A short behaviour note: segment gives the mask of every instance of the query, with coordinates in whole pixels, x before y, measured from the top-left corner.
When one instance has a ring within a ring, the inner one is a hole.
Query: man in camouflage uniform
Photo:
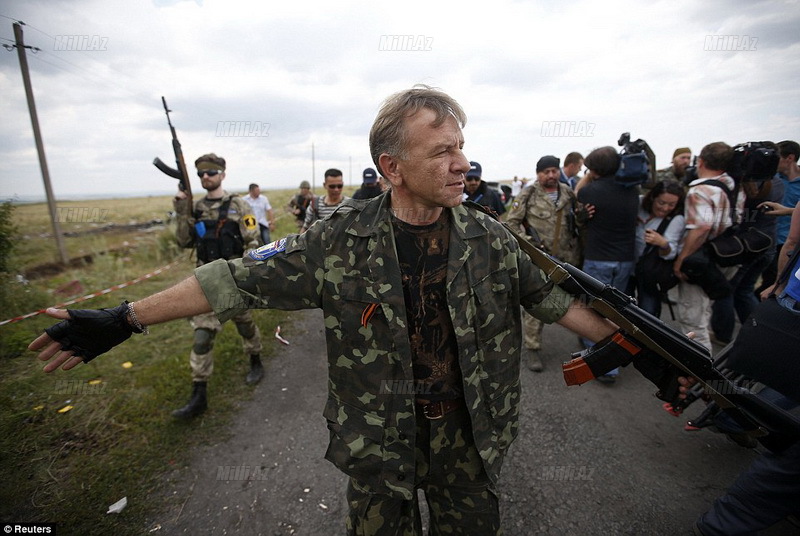
[[[506,222],[513,228],[519,227],[536,244],[554,257],[574,265],[579,261],[580,249],[575,226],[575,210],[576,198],[572,188],[568,184],[558,180],[561,174],[559,158],[549,155],[541,158],[536,164],[537,179],[531,186],[524,188],[521,194],[514,200],[511,210],[506,218]],[[527,365],[530,370],[537,372],[544,370],[540,356],[543,322],[532,315],[523,314],[523,334]]]
[[[196,248],[198,267],[214,260],[240,258],[246,249],[252,249],[258,246],[258,225],[250,205],[239,196],[228,193],[222,187],[226,164],[225,159],[212,153],[199,157],[194,163],[207,195],[196,201],[191,211],[185,194],[180,190],[174,200],[175,211],[178,215],[176,238],[179,246],[186,248]],[[213,371],[213,348],[215,336],[223,328],[214,313],[205,313],[194,316],[190,321],[194,334],[194,343],[190,355],[193,385],[191,397],[187,405],[172,412],[173,417],[183,419],[193,418],[207,409],[207,383]],[[246,378],[247,384],[256,384],[263,376],[263,366],[260,359],[261,345],[260,333],[254,322],[250,311],[244,310],[232,317],[237,329],[243,340],[243,350],[250,358],[250,370]]]
[[[665,180],[670,180],[682,183],[685,176],[685,172],[691,161],[691,150],[687,147],[676,148],[673,154],[672,165],[657,172],[656,183]]]
[[[463,180],[470,166],[462,151],[465,114],[456,101],[436,89],[419,86],[391,96],[380,110],[370,133],[370,150],[377,168],[392,186],[390,191],[368,201],[346,200],[334,213],[301,235],[292,235],[231,261],[219,260],[197,268],[194,276],[162,292],[128,305],[125,321],[136,328],[214,309],[222,322],[249,308],[323,309],[329,369],[328,398],[324,413],[331,435],[326,457],[349,476],[347,532],[354,535],[422,535],[416,490],[423,489],[430,508],[432,534],[494,535],[501,534],[496,484],[505,455],[518,430],[521,305],[547,323],[554,321],[596,341],[613,335],[616,327],[551,283],[520,248],[509,231],[475,204],[462,204]],[[32,349],[48,347],[38,358],[56,358],[43,370],[72,369],[86,354],[65,348],[45,334],[31,345]],[[50,312],[57,318],[69,317],[66,311]]]

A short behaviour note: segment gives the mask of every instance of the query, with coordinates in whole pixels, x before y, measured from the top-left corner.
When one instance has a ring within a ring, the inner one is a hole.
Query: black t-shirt
[[[446,281],[450,228],[448,212],[444,210],[441,217],[433,224],[422,226],[411,225],[393,218],[393,223],[406,305],[409,340],[412,352],[412,362],[417,397],[434,401],[460,398],[463,394],[461,373],[458,361],[458,347],[447,303],[446,290]]]
[[[639,188],[623,186],[615,183],[612,176],[597,179],[580,189],[577,196],[578,202],[595,205],[595,214],[587,222],[584,254],[585,260],[623,262],[635,261],[635,240],[639,202]]]
[[[376,184],[368,186],[362,184],[361,188],[360,188],[353,194],[352,199],[368,199],[376,197],[382,193],[381,187]]]

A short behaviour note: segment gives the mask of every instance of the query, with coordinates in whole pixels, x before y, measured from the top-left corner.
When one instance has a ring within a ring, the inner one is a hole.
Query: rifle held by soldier
[[[193,201],[190,181],[183,155],[181,145],[177,137],[176,131],[171,122],[169,114],[171,111],[168,107],[164,97],[162,95],[162,102],[167,118],[172,138],[172,144],[176,162],[176,168],[172,168],[165,164],[161,159],[157,157],[153,160],[153,164],[161,171],[167,175],[179,180],[179,189],[186,194],[188,201],[188,206],[191,207]]]
[[[675,416],[692,400],[680,400],[677,377],[695,377],[708,396],[743,428],[746,434],[761,441],[769,448],[776,443],[795,440],[800,437],[800,419],[795,415],[759,397],[748,389],[737,385],[716,368],[706,348],[670,327],[657,318],[636,306],[635,300],[612,286],[604,284],[570,264],[559,261],[535,247],[507,225],[523,249],[547,276],[572,296],[582,299],[589,306],[621,328],[617,333],[586,351],[574,355],[571,361],[562,365],[567,385],[579,385],[595,378],[614,368],[632,363],[639,372],[658,387],[657,397],[667,402]]]

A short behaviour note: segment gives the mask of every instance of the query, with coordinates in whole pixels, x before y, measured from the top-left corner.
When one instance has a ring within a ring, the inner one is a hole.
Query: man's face
[[[417,207],[435,208],[458,206],[462,201],[465,183],[465,174],[470,168],[469,162],[463,154],[464,136],[454,117],[449,117],[438,127],[431,126],[436,117],[434,111],[424,108],[404,121],[407,134],[406,159],[397,159],[397,173],[401,182],[395,187],[403,190],[403,195]]]
[[[480,177],[472,176],[465,178],[465,188],[466,192],[470,195],[474,193],[479,187],[481,181]]]
[[[308,195],[310,192],[310,188],[305,187],[301,187],[300,190],[300,194],[303,196],[308,196]]]
[[[225,177],[225,172],[216,170],[205,170],[201,172],[198,170],[198,175],[201,180],[202,187],[209,192],[218,188]]]
[[[583,158],[577,162],[572,163],[564,166],[564,171],[567,177],[571,177],[576,176],[581,169],[583,165]]]
[[[777,171],[785,175],[788,175],[792,165],[796,160],[796,155],[790,154],[785,157],[781,156],[779,160]]]
[[[673,166],[675,170],[678,174],[682,174],[689,165],[691,160],[691,153],[680,153],[673,158]]]
[[[343,190],[343,176],[326,176],[324,182],[324,187],[326,188],[328,200],[333,202],[337,202],[341,199]]]
[[[549,167],[537,173],[537,179],[540,184],[543,188],[553,190],[551,189],[557,188],[560,175],[560,170],[556,167]]]
[[[260,195],[260,189],[259,187],[255,187],[251,189],[250,192],[251,197],[256,198]]]

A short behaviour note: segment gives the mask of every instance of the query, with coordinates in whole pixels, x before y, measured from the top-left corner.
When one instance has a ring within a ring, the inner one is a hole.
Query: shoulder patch
[[[250,252],[247,256],[256,261],[263,261],[285,250],[287,240],[285,237],[278,240],[260,247]]]
[[[255,230],[257,226],[257,222],[255,217],[250,214],[246,214],[242,219],[246,229],[250,231]]]

